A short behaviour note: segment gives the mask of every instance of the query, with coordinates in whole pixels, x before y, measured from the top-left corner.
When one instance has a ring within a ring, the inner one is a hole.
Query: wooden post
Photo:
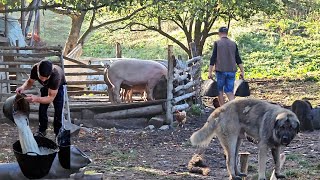
[[[195,103],[198,104],[202,105],[201,94],[200,96],[201,92],[200,94],[201,87],[200,89],[201,85],[202,84],[194,86],[194,90],[196,91],[195,99]],[[190,47],[192,58],[196,57],[197,56],[198,56],[195,42],[191,42],[189,45]],[[199,80],[201,83],[201,64],[200,65],[200,69],[192,78],[195,82],[195,80]],[[201,60],[200,61],[197,63],[201,63]]]
[[[25,23],[26,25],[25,18],[25,12],[23,11],[21,11],[21,15],[20,19],[21,23],[21,27],[23,36],[25,37]],[[25,8],[25,0],[21,0],[21,7],[22,9]]]
[[[36,33],[40,38],[40,17],[41,19],[40,13],[40,9],[37,9],[36,12],[37,16],[38,14],[36,25]],[[40,7],[41,5],[42,0],[38,0],[38,5],[36,6]]]
[[[248,170],[248,159],[250,154],[249,152],[245,152],[243,153],[239,153],[240,157],[240,169],[241,173],[243,173],[247,174]],[[242,180],[246,180],[246,177],[242,177]]]
[[[16,80],[21,80],[22,82],[22,76],[21,72],[16,72]],[[19,40],[16,40],[16,47],[19,47]],[[13,67],[20,68],[21,68],[21,65],[17,65]],[[16,52],[18,53],[21,51],[17,50]],[[14,56],[13,59],[14,61]]]
[[[25,32],[24,36],[26,37],[28,32],[29,32],[29,30],[31,23],[34,11],[32,9],[29,13],[28,20],[26,24],[25,31]],[[34,0],[30,3],[32,4],[31,7],[35,7],[37,3],[37,0]]]
[[[4,31],[5,37],[8,37],[8,12],[7,14],[8,5],[5,5],[5,10],[6,10],[4,22],[5,24],[4,23],[5,26],[5,30],[4,28],[5,33]]]
[[[171,126],[173,122],[173,114],[172,110],[173,106],[172,102],[173,96],[173,92],[172,94],[173,88],[173,83],[174,67],[173,50],[173,45],[168,45],[168,69],[167,90],[167,94],[166,111],[166,119],[168,123],[169,121]]]
[[[122,56],[121,44],[118,42],[116,42],[116,58],[121,58]]]
[[[191,52],[192,58],[197,56],[197,51],[195,42],[190,42],[189,44]]]

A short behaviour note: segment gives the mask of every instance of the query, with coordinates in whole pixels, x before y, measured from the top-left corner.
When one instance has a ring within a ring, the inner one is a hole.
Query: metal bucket
[[[22,151],[20,141],[16,141],[13,145],[14,154],[21,170],[24,175],[25,176],[30,179],[39,179],[45,176],[49,173],[51,166],[56,156],[58,149],[58,147],[56,143],[49,139],[44,137],[35,136],[34,138],[38,144],[39,147],[44,147],[55,150],[56,151],[52,153],[47,155],[36,155],[32,152],[33,153],[22,154]]]
[[[14,123],[15,123],[14,120],[13,115],[15,112],[19,112],[29,117],[30,111],[30,106],[28,101],[23,98],[27,96],[24,94],[16,94],[6,99],[3,106],[3,112],[6,118],[7,118],[13,122]]]

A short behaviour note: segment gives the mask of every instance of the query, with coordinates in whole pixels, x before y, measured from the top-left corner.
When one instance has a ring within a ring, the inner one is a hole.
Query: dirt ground
[[[196,149],[192,147],[188,139],[192,133],[201,127],[205,122],[212,109],[210,101],[205,103],[210,111],[197,117],[189,115],[186,124],[167,130],[152,130],[146,129],[134,130],[112,129],[92,128],[80,131],[78,135],[73,138],[73,144],[77,145],[83,152],[90,156],[93,161],[87,168],[86,173],[92,173],[97,172],[104,173],[104,179],[134,180],[143,179],[149,180],[154,179],[181,179],[185,180],[216,179],[228,179],[223,152],[218,140],[213,140],[205,154],[205,159],[211,171],[208,176],[189,173],[187,167],[188,163]],[[287,158],[282,172],[287,175],[287,179],[320,179],[320,130],[315,131],[299,133],[290,145],[283,149]],[[286,106],[290,106],[294,100],[299,99],[306,98],[315,106],[320,104],[319,89],[319,84],[311,82],[291,82],[283,81],[257,82],[250,83],[252,97],[261,99],[265,99]],[[12,151],[12,145],[18,138],[17,129],[9,122],[2,122],[0,128],[1,136],[0,151],[0,163],[14,162],[15,158]],[[248,179],[257,179],[257,146],[245,140],[240,151],[250,153],[249,162]],[[269,156],[267,170],[270,176],[273,165],[270,153]],[[49,129],[48,136],[51,140],[54,138],[52,129]],[[31,123],[31,129],[36,130],[36,123]]]

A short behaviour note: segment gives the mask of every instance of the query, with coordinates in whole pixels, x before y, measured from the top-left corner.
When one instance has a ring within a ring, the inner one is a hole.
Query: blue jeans
[[[62,125],[61,121],[62,117],[63,108],[64,98],[64,94],[63,85],[61,85],[58,90],[57,94],[54,100],[53,99],[54,111],[54,120],[53,124],[54,130],[55,135],[57,136]],[[47,111],[49,104],[41,104],[40,102],[39,109],[39,131],[42,132],[46,131],[46,130],[48,126],[48,120]],[[44,87],[43,87],[40,89],[41,93],[41,97],[49,96],[48,95],[48,88]]]
[[[230,93],[232,92],[233,94],[234,84],[236,72],[224,72],[216,71],[216,76],[218,91],[221,92]]]

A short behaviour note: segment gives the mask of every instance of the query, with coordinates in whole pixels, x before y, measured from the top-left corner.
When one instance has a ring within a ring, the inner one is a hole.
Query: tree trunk
[[[84,19],[85,16],[87,11],[82,11],[81,14],[73,15],[69,16],[72,18],[72,24],[68,38],[66,42],[64,50],[64,54],[65,56],[73,50],[77,44],[80,37],[80,33],[81,29]]]

